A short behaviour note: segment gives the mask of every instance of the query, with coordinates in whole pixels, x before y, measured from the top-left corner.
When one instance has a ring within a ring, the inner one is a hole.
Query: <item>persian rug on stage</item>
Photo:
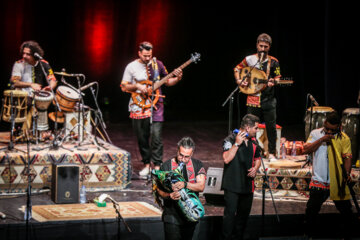
[[[61,221],[78,220],[101,219],[117,219],[117,214],[113,206],[113,204],[108,202],[106,207],[98,207],[95,203],[83,204],[67,204],[45,205],[36,205],[32,206],[32,216],[35,220],[40,222],[51,221]],[[145,202],[119,202],[121,216],[124,218],[138,218],[157,217],[161,217],[161,211],[155,207]],[[25,206],[22,206],[21,210],[24,212]]]
[[[273,194],[275,198],[285,198],[304,199],[308,198],[309,184],[311,179],[312,173],[311,167],[300,167],[304,164],[297,164],[297,162],[291,162],[291,160],[287,160],[283,161],[279,160],[275,163],[265,163],[267,173],[269,180],[269,184],[271,189],[273,189]],[[360,193],[360,169],[352,169],[351,173],[351,177],[354,184],[353,188],[355,192],[359,197]],[[255,186],[257,194],[260,194],[263,184],[264,169],[260,166],[258,174],[255,179]],[[269,187],[266,183],[266,188]]]
[[[52,143],[46,144],[42,143],[37,145],[33,144],[30,145],[30,176],[32,189],[34,192],[39,191],[44,188],[51,188],[52,170],[53,164],[75,164],[79,165],[79,176],[80,180],[86,187],[88,191],[105,191],[118,190],[126,188],[130,182],[131,174],[130,153],[122,149],[98,139],[100,143],[106,148],[98,148],[94,143],[84,142],[78,149],[77,142],[71,143],[65,143],[57,150],[51,150],[48,148]],[[28,184],[27,169],[27,164],[28,160],[27,153],[27,145],[24,143],[17,143],[13,151],[4,150],[0,151],[0,194],[24,192]],[[0,149],[9,146],[5,143],[0,143]],[[46,148],[37,152],[35,147]]]

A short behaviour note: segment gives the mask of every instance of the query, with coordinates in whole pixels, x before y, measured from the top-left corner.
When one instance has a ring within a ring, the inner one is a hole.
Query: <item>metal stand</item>
[[[228,133],[229,135],[232,131],[232,127],[233,123],[232,125],[233,113],[233,103],[234,99],[233,95],[238,91],[238,87],[236,87],[230,94],[222,105],[223,108],[229,100],[230,101],[229,106],[229,112],[228,129]]]
[[[25,212],[25,216],[24,216],[26,223],[26,239],[30,239],[29,222],[29,221],[32,217],[32,211],[31,192],[31,184],[30,165],[30,143],[28,134],[26,134],[27,142],[27,175],[28,179],[27,196],[27,202]]]
[[[266,182],[267,182],[269,189],[273,205],[277,219],[278,223],[280,223],[280,220],[275,203],[272,192],[269,182],[267,173],[263,159],[262,155],[261,157],[260,155],[261,162],[263,169],[264,172],[262,190],[262,233],[264,236],[265,218],[265,192]],[[257,146],[259,147],[258,144]]]
[[[65,147],[61,146],[62,142],[58,141],[59,134],[58,133],[58,127],[57,122],[58,112],[60,112],[61,114],[62,111],[56,98],[56,96],[54,93],[53,88],[52,90],[51,86],[50,89],[54,97],[53,99],[55,103],[56,108],[55,111],[54,134],[55,132],[54,138],[50,146],[44,147],[45,148],[41,148],[37,151],[43,150],[48,148],[50,150],[58,150],[59,148],[60,147],[66,150],[73,152],[73,150]],[[42,70],[48,84],[50,87],[50,84],[49,80],[48,80],[46,72],[42,64],[41,60],[39,60],[39,64],[40,64]]]

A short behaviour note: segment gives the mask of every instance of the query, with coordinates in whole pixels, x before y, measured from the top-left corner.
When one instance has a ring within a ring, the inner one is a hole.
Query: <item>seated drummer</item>
[[[35,89],[35,91],[42,90],[50,90],[50,88],[54,89],[56,87],[57,83],[56,79],[50,66],[48,62],[35,56],[36,53],[43,57],[44,52],[37,42],[33,41],[26,41],[21,44],[20,50],[20,54],[22,55],[22,59],[15,62],[13,66],[11,77],[11,82],[15,88],[20,88],[28,93],[30,97]],[[42,65],[45,71],[47,76],[45,76],[40,64]]]
[[[17,88],[22,90],[28,92],[29,97],[33,97],[33,92],[41,90],[49,91],[55,88],[57,84],[53,71],[48,62],[35,56],[37,53],[42,59],[44,52],[37,42],[33,41],[26,41],[21,44],[20,51],[21,56],[22,54],[22,59],[15,62],[13,66],[11,77],[10,81],[14,88]],[[33,110],[31,108],[28,112],[26,124],[23,125],[23,129],[29,129],[31,125],[31,118],[33,114]],[[32,101],[31,99],[27,104],[31,105]],[[45,77],[42,67],[44,68],[46,75]]]

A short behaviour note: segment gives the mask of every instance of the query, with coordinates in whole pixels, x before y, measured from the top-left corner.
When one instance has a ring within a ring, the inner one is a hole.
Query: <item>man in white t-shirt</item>
[[[155,169],[159,169],[162,162],[163,155],[162,132],[162,124],[164,120],[164,105],[161,97],[153,108],[153,114],[151,114],[151,108],[139,106],[130,97],[129,108],[130,116],[136,136],[137,136],[140,153],[145,167],[139,172],[140,176],[147,176],[150,172],[151,162],[153,162]],[[147,94],[150,88],[140,82],[147,81],[155,82],[168,75],[168,73],[163,63],[155,58],[154,59],[152,54],[153,45],[149,42],[142,42],[139,46],[138,54],[139,58],[133,61],[126,66],[120,86],[123,92]],[[169,78],[165,84],[167,86],[172,86],[178,83],[182,77],[182,69],[175,69],[175,77]],[[147,98],[145,105],[150,105],[151,98]],[[150,124],[150,119],[152,116],[152,127]],[[160,96],[161,94],[161,87],[160,90]]]

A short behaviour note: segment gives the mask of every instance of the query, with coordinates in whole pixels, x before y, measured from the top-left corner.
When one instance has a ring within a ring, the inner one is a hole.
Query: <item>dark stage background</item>
[[[167,1],[163,0],[131,1],[104,0],[52,1],[18,0],[16,1],[2,1],[0,7],[1,30],[2,36],[0,40],[1,92],[7,88],[13,63],[20,58],[19,47],[24,40],[37,40],[45,51],[45,59],[49,61],[54,71],[60,71],[63,67],[70,73],[82,73],[86,75],[87,82],[98,81],[100,85],[99,101],[107,119],[112,122],[128,121],[127,107],[129,95],[120,91],[119,85],[126,64],[137,57],[137,44],[146,39],[155,45],[154,56],[163,61],[170,72],[189,58],[191,52],[201,52],[201,63],[189,65],[184,71],[184,78],[178,85],[164,90],[166,95],[166,120],[188,121],[195,120],[228,120],[228,108],[221,106],[227,97],[236,87],[233,75],[233,69],[245,56],[255,52],[256,37],[264,31],[272,36],[273,42],[270,54],[279,59],[283,77],[293,77],[295,84],[290,87],[278,87],[276,92],[278,100],[278,124],[301,124],[303,120],[307,93],[311,93],[321,105],[333,107],[340,112],[349,107],[356,107],[356,100],[359,89],[358,62],[357,12],[355,6],[349,3],[332,1],[239,1],[231,4],[226,1]],[[245,95],[240,95],[240,115],[245,113]],[[86,90],[86,104],[93,106],[89,90]],[[68,82],[75,81],[67,78]]]

